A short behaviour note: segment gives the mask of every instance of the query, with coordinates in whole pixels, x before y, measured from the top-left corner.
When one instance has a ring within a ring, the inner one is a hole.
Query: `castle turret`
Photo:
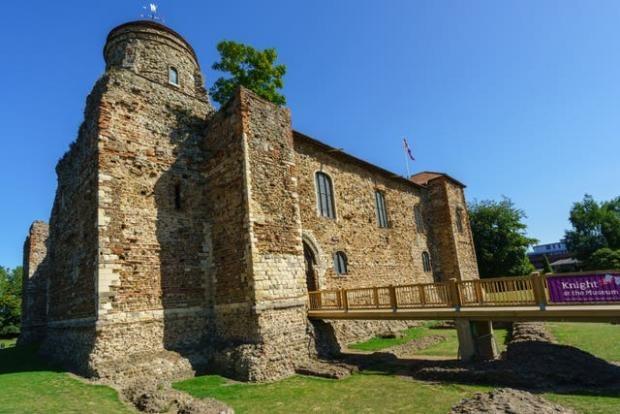
[[[137,21],[124,24],[113,29],[108,36],[104,52],[104,56],[106,63],[106,71],[116,68],[128,69],[144,77],[162,84],[177,88],[190,95],[207,99],[204,83],[197,57],[191,45],[180,35],[171,29],[161,24],[151,21]]]

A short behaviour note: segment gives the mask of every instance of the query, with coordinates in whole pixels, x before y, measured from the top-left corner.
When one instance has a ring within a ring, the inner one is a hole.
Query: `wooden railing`
[[[542,310],[548,305],[563,305],[567,303],[551,303],[549,294],[547,279],[554,276],[576,276],[580,274],[553,275],[545,276],[534,273],[528,276],[470,280],[466,281],[459,281],[452,279],[448,282],[360,288],[327,290],[309,292],[309,307],[311,311],[316,310],[388,310],[428,308],[494,307],[509,306],[539,306]],[[588,274],[608,272],[619,274],[619,270],[618,271],[588,272]]]

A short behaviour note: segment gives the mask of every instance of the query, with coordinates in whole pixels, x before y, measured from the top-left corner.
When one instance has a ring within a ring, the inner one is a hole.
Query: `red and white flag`
[[[403,141],[404,149],[409,158],[413,161],[415,161],[415,159],[409,146],[406,138],[404,138]]]

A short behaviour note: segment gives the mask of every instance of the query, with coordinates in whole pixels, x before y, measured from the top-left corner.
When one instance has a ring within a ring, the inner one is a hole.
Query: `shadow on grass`
[[[24,372],[34,372],[38,371],[57,372],[63,371],[43,361],[37,354],[38,348],[37,346],[21,346],[17,347],[13,346],[8,348],[0,349],[0,375],[4,374]]]
[[[543,342],[528,341],[510,344],[502,359],[482,362],[465,362],[457,360],[436,360],[399,358],[388,352],[378,352],[368,355],[343,353],[341,357],[345,362],[356,366],[361,370],[400,376],[419,380],[450,384],[454,383],[498,387],[509,387],[537,393],[551,392],[558,394],[566,394],[590,396],[603,396],[620,398],[620,367],[573,347]]]

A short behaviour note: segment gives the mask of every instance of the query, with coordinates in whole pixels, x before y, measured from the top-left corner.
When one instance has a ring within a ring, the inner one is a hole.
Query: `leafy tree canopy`
[[[590,269],[608,270],[609,269],[620,269],[620,249],[613,250],[609,248],[601,248],[594,252],[586,262],[586,267]]]
[[[0,335],[9,335],[19,333],[19,329],[21,314],[22,276],[23,272],[22,268],[18,267],[11,270],[0,267]]]
[[[528,247],[538,241],[525,235],[527,227],[522,220],[527,217],[522,210],[516,208],[511,200],[505,197],[500,201],[487,200],[473,203],[469,212],[480,274],[481,277],[515,276],[528,274],[535,269],[529,261],[526,254]]]
[[[286,65],[276,64],[277,54],[276,49],[266,49],[262,51],[257,50],[250,46],[232,41],[222,41],[217,45],[217,49],[220,54],[220,61],[213,64],[212,69],[229,73],[230,77],[226,78],[222,77],[216,80],[210,91],[212,98],[220,104],[224,104],[232,97],[235,90],[239,85],[251,90],[261,97],[281,106],[286,104],[286,98],[277,91],[283,87],[282,79],[286,72]]]
[[[570,221],[572,225],[572,229],[568,230],[565,235],[567,247],[571,252],[575,253],[576,257],[588,263],[591,255],[601,248],[608,248],[615,250],[620,249],[620,196],[609,201],[599,202],[595,201],[591,195],[585,195],[583,200],[574,204],[570,213]]]

